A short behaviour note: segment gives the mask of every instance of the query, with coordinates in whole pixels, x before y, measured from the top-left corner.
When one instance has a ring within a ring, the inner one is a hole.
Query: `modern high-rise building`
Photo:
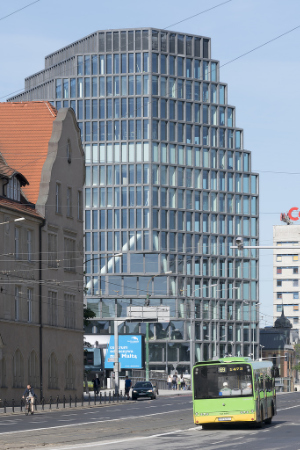
[[[113,332],[114,318],[126,316],[128,305],[144,305],[146,296],[150,295],[150,305],[166,305],[170,307],[171,318],[169,323],[150,323],[150,368],[189,370],[190,360],[199,360],[227,354],[249,356],[258,346],[258,256],[255,250],[231,250],[237,235],[242,236],[246,245],[258,245],[258,175],[251,172],[251,154],[243,148],[243,130],[236,127],[235,108],[228,103],[228,87],[220,78],[219,62],[211,58],[211,40],[205,37],[148,28],[98,31],[46,57],[44,70],[26,79],[24,92],[10,99],[14,101],[49,99],[56,108],[71,106],[76,113],[85,149],[86,167],[85,206],[85,247],[87,303],[96,313],[92,331],[99,333]],[[145,333],[145,324],[126,322],[119,326],[119,333]]]
[[[280,317],[284,308],[284,313],[295,329],[300,330],[299,294],[300,278],[300,263],[299,259],[300,249],[300,225],[279,225],[273,227],[273,245],[278,246],[278,250],[274,250],[273,277],[273,309],[274,321]],[[282,247],[290,247],[288,248],[280,248]],[[296,246],[299,248],[292,248]]]

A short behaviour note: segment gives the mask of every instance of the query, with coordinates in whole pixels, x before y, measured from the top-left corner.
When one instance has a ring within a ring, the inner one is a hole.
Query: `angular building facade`
[[[57,108],[71,106],[76,113],[85,148],[86,168],[85,207],[85,247],[87,304],[97,313],[92,332],[101,333],[113,332],[115,317],[126,317],[128,305],[144,305],[146,296],[150,295],[150,306],[165,305],[170,307],[171,318],[169,323],[150,324],[150,368],[188,370],[191,362],[227,354],[248,356],[258,345],[258,256],[255,250],[233,251],[235,235],[243,236],[245,245],[255,245],[258,241],[258,175],[251,172],[251,153],[243,149],[243,130],[235,126],[235,107],[228,104],[228,87],[220,79],[219,62],[211,58],[211,42],[209,38],[155,29],[98,31],[46,57],[44,70],[26,79],[24,93],[9,99],[15,101],[47,99]],[[126,322],[119,326],[119,333],[145,333],[145,324]]]

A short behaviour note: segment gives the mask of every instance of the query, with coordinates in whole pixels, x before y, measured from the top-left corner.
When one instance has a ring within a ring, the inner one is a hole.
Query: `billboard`
[[[119,335],[119,357],[120,369],[139,369],[143,368],[143,350],[142,352],[143,344],[143,335]],[[105,369],[113,369],[114,365],[115,348],[114,347],[114,337],[115,336],[111,335],[105,357]]]

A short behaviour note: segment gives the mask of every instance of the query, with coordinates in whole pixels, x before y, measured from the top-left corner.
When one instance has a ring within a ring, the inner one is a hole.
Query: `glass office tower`
[[[233,250],[235,235],[243,236],[245,245],[258,245],[258,175],[251,172],[251,153],[243,149],[243,131],[235,125],[235,107],[228,104],[228,88],[220,79],[219,62],[211,58],[211,43],[209,38],[155,29],[100,30],[46,57],[46,69],[26,79],[24,93],[10,99],[14,101],[48,99],[57,107],[72,107],[76,112],[86,156],[85,216],[86,303],[97,313],[92,332],[103,333],[113,332],[115,317],[126,317],[128,305],[143,306],[148,293],[151,306],[166,305],[170,307],[170,323],[150,323],[150,368],[189,370],[190,360],[210,359],[214,356],[258,354],[258,256],[255,250]],[[145,333],[146,324],[126,322],[119,326],[119,333]]]

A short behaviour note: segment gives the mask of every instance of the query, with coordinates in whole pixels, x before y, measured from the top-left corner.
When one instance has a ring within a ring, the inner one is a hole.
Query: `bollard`
[[[111,392],[109,392],[109,404],[111,401]]]
[[[49,403],[49,408],[51,411],[52,407],[52,396],[50,396]]]
[[[22,413],[23,407],[23,398],[21,398],[20,406],[20,410]]]
[[[59,406],[59,396],[57,396],[56,401],[56,407],[58,410]]]
[[[34,401],[35,411],[37,411],[37,398],[35,397]]]
[[[45,400],[43,396],[41,400],[42,406],[42,410],[44,410]]]
[[[75,394],[75,407],[77,407],[77,396]]]
[[[12,399],[12,412],[14,412],[14,407],[15,403],[14,399]]]
[[[89,392],[88,399],[88,403],[90,407],[90,394]]]
[[[84,402],[84,394],[82,394],[81,406],[83,406]]]
[[[5,398],[4,402],[3,406],[4,404],[4,413],[6,413],[6,409],[7,403]]]
[[[101,404],[102,400],[102,394],[100,391],[99,398],[99,404]]]
[[[105,390],[105,397],[104,402],[106,405],[107,399],[107,395]]]
[[[66,399],[64,394],[63,399],[63,408],[65,408]]]
[[[94,405],[96,405],[96,400],[97,394],[94,390]]]
[[[70,394],[69,405],[71,409],[72,398],[71,400],[71,396]]]

